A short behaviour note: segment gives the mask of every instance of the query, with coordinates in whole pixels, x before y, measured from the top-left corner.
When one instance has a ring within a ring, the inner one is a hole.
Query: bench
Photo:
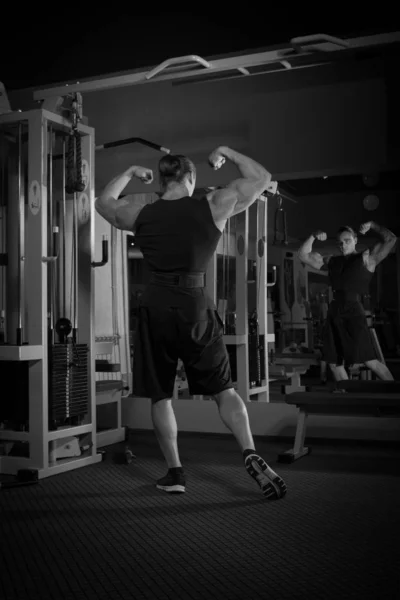
[[[316,365],[320,365],[320,360],[319,356],[313,353],[280,353],[274,355],[273,364],[277,369],[282,369],[286,378],[290,379],[290,385],[286,384],[282,386],[282,394],[292,394],[298,392],[302,392],[306,391],[306,387],[301,385],[301,375],[306,374],[310,367]]]
[[[299,409],[294,444],[293,448],[278,455],[278,462],[291,463],[310,453],[311,448],[304,446],[307,420],[308,415],[349,416],[396,417],[400,417],[400,381],[356,381],[348,380],[336,383],[337,390],[346,390],[335,394],[333,390],[321,391],[296,392],[286,396],[285,400],[287,404],[295,405]]]

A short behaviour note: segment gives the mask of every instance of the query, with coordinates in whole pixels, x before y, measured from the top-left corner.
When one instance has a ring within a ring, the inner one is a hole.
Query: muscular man
[[[337,240],[341,255],[324,257],[319,253],[312,250],[314,240],[326,241],[327,237],[325,232],[317,231],[308,238],[299,249],[298,256],[302,262],[316,269],[327,270],[333,293],[333,300],[329,306],[324,336],[323,358],[330,366],[336,380],[348,379],[344,364],[364,364],[382,380],[392,380],[393,378],[387,367],[377,359],[361,300],[361,296],[368,293],[370,283],[377,265],[389,254],[396,242],[396,235],[373,222],[367,222],[360,226],[360,233],[364,234],[371,230],[377,233],[381,239],[371,249],[360,253],[356,252],[357,235],[351,227],[345,226],[338,229]]]
[[[225,187],[192,197],[196,182],[196,169],[191,160],[181,155],[163,157],[159,164],[159,176],[162,195],[155,203],[144,206],[127,198],[117,199],[133,175],[150,184],[153,178],[152,172],[145,168],[134,166],[108,184],[100,198],[96,202],[97,211],[113,225],[135,233],[135,243],[141,250],[151,274],[150,283],[145,291],[139,308],[138,325],[134,346],[133,375],[134,395],[152,398],[152,418],[156,435],[168,467],[168,474],[157,482],[157,488],[169,492],[185,492],[186,479],[179,456],[177,441],[177,425],[171,401],[175,381],[178,358],[183,361],[191,395],[211,395],[216,402],[222,421],[235,437],[241,449],[246,470],[257,482],[266,498],[282,498],[286,492],[286,484],[256,452],[245,404],[233,387],[228,353],[223,341],[223,324],[215,306],[205,289],[205,274],[208,264],[215,252],[226,223],[229,218],[249,208],[269,185],[271,176],[262,166],[251,159],[227,147],[219,147],[210,154],[209,163],[215,169],[219,169],[228,158],[238,167],[240,177]]]

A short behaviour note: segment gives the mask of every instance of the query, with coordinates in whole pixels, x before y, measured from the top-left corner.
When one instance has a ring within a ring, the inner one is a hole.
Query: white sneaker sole
[[[164,486],[157,484],[155,488],[165,491],[169,493],[183,493],[187,490],[185,490],[185,486],[179,485],[168,486]]]
[[[287,488],[282,478],[274,472],[260,456],[254,454],[246,457],[245,464],[246,469],[248,472],[257,482],[262,491],[264,496],[269,499],[279,499],[284,497],[287,492]]]

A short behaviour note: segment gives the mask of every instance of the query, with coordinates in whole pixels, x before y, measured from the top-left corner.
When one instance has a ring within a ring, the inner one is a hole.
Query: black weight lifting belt
[[[340,302],[360,302],[361,300],[361,295],[352,291],[334,290],[333,293],[333,299]]]
[[[168,273],[164,272],[160,273],[154,272],[150,276],[150,283],[153,284],[171,287],[192,288],[205,288],[205,273]]]

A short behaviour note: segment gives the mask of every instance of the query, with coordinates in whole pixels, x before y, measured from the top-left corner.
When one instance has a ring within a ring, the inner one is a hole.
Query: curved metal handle
[[[276,285],[277,279],[277,272],[276,267],[274,264],[272,268],[273,270],[273,281],[271,282],[267,282],[266,285],[267,287],[271,287],[275,285]]]
[[[103,266],[108,263],[108,237],[107,235],[103,235],[102,244],[102,261],[98,262],[92,262],[92,266],[95,267],[99,267]]]
[[[200,64],[206,68],[210,68],[211,64],[201,57],[197,55],[187,55],[185,56],[168,59],[147,73],[144,77],[149,80],[167,68],[174,65],[188,63],[196,63]]]

